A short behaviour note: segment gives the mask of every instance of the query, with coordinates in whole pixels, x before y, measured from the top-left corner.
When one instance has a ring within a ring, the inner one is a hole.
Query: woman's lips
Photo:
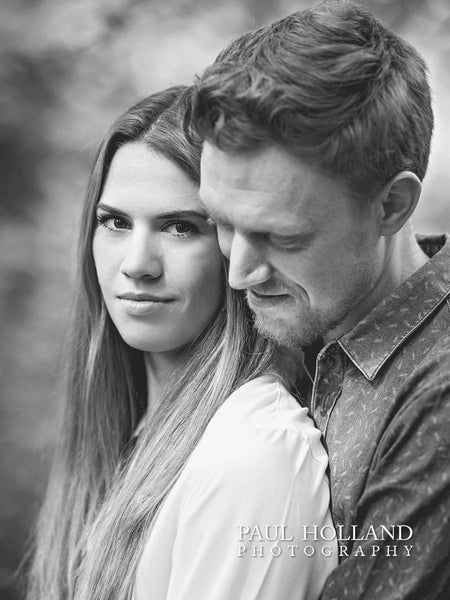
[[[160,296],[156,294],[128,292],[118,294],[118,297],[122,299],[140,301],[147,301],[164,302],[171,301],[175,298],[168,296]]]
[[[172,297],[162,297],[151,294],[143,294],[126,293],[118,295],[118,297],[127,313],[134,315],[143,315],[148,314],[162,310],[176,300]]]

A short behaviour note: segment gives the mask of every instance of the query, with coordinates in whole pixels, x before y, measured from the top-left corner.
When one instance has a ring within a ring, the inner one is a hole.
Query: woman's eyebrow
[[[104,203],[99,202],[96,206],[96,210],[101,209],[122,216],[127,216],[126,212],[117,208]]]
[[[205,213],[203,213],[193,210],[177,210],[175,211],[170,211],[156,214],[153,218],[158,219],[172,219],[176,218],[180,219],[187,218],[198,218],[206,221],[208,217]],[[99,203],[96,205],[96,209],[101,209],[124,217],[128,216],[126,212],[113,206],[103,203]]]

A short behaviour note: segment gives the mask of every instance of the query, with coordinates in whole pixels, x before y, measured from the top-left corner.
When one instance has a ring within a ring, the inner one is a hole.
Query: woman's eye
[[[191,223],[183,221],[176,222],[170,223],[164,226],[163,231],[178,237],[186,237],[195,233],[198,232],[198,228]]]
[[[129,223],[121,217],[111,215],[103,214],[98,214],[97,219],[100,225],[104,226],[107,229],[113,231],[125,230],[130,228]]]
[[[111,222],[113,228],[116,229],[125,229],[129,226],[128,225],[123,219],[119,218],[112,218],[108,220]]]

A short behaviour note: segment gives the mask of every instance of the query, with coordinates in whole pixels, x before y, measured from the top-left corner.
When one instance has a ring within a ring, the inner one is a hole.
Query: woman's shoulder
[[[236,471],[261,469],[263,464],[266,473],[271,470],[298,470],[301,463],[308,459],[321,463],[322,468],[327,468],[327,457],[320,440],[321,435],[308,414],[308,410],[300,405],[275,374],[266,373],[242,385],[232,393],[212,418],[206,429],[191,458],[191,467],[195,469],[216,469],[219,464],[223,472],[228,471],[227,467]]]

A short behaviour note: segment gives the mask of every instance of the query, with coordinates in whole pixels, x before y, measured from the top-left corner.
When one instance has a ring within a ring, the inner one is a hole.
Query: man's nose
[[[153,279],[161,276],[163,271],[163,261],[159,246],[155,237],[144,231],[134,230],[129,237],[124,257],[121,266],[121,272],[129,277],[136,278],[148,277]]]
[[[271,276],[271,268],[265,257],[263,242],[260,240],[252,239],[252,236],[235,231],[229,246],[229,272],[228,279],[231,287],[237,289],[247,289],[265,282]]]

